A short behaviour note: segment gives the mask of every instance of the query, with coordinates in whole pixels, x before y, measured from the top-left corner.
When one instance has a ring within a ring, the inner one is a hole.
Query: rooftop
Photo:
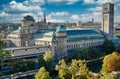
[[[67,31],[67,35],[72,35],[79,34],[83,35],[81,34],[101,34],[101,31],[96,29],[68,29]]]
[[[33,17],[29,15],[28,15],[24,17],[24,20],[30,20],[34,21]]]
[[[65,32],[66,31],[66,27],[62,25],[58,27],[56,31],[59,32]]]
[[[104,36],[102,35],[98,35],[94,36],[86,36],[74,37],[68,38],[66,39],[72,41],[70,40],[75,40],[88,39],[92,39],[96,38],[94,39],[99,38],[104,38]]]

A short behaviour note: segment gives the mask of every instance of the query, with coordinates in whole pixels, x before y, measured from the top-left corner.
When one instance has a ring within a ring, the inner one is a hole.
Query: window
[[[27,51],[27,49],[24,50]]]

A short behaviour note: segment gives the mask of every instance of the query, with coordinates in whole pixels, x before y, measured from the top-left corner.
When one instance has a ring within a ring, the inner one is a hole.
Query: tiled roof
[[[28,15],[24,17],[24,20],[34,20],[32,16]]]
[[[100,34],[101,32],[99,30],[95,29],[74,29],[76,30],[72,29],[74,30],[70,29],[72,30],[67,30],[67,35],[72,35],[79,34],[83,35],[84,34]]]
[[[100,38],[104,38],[104,36],[102,35],[99,35],[95,36],[85,36],[75,37],[67,38],[67,40],[78,40],[85,39],[89,39]]]

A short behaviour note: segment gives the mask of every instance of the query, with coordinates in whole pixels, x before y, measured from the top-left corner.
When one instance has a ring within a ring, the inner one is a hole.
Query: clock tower
[[[113,36],[113,32],[114,20],[114,4],[109,3],[105,3],[104,5],[103,3],[102,15],[102,19],[103,17],[102,22],[102,30],[104,33],[106,37],[106,39],[111,40],[112,40]]]

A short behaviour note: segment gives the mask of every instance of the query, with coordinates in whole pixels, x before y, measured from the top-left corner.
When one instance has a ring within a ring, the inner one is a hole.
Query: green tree
[[[111,53],[113,54],[109,54],[104,57],[102,68],[102,71],[107,73],[112,71],[116,71],[120,70],[120,54],[116,52]]]
[[[19,61],[20,69],[22,71],[26,71],[30,68],[28,68],[27,60],[25,59],[23,59],[23,61],[22,59],[20,63]]]
[[[50,74],[49,76],[49,72],[46,71],[45,67],[41,67],[37,73],[35,75],[35,79],[51,79]]]
[[[45,65],[45,60],[44,62],[43,56],[39,56],[38,59],[38,65],[41,67]]]
[[[11,59],[11,60],[9,60],[9,65],[11,68],[12,73],[16,73],[20,71],[20,63],[19,63],[22,60],[16,59],[16,60],[13,60]],[[19,61],[19,62],[18,62]]]
[[[97,50],[99,49],[93,48],[83,48],[81,49],[77,49],[75,52],[75,59],[79,59],[84,60],[85,59],[86,60],[90,60],[102,57],[103,55],[104,57],[104,53],[98,52]]]
[[[0,41],[0,70],[3,66],[5,57],[6,58],[11,56],[10,55],[8,51],[4,50],[7,46],[6,45],[1,39]]]
[[[43,58],[45,62],[45,66],[46,70],[51,71],[52,71],[54,67],[53,64],[53,54],[49,51],[47,51],[47,53],[46,51],[44,55],[43,53]]]
[[[109,54],[115,51],[116,49],[112,41],[110,40],[105,40],[103,44],[103,49],[106,54]]]

